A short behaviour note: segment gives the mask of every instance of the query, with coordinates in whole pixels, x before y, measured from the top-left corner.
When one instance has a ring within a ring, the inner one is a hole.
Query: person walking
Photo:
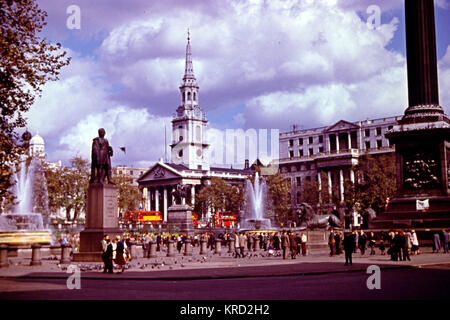
[[[240,241],[238,233],[235,233],[234,237],[235,247],[235,252],[234,257],[237,258],[241,257],[240,246]]]
[[[119,267],[121,270],[121,272],[124,272],[126,263],[126,244],[121,240],[120,236],[117,236],[116,239],[117,243],[116,252],[116,263]]]
[[[300,255],[301,253],[301,245],[302,243],[301,236],[298,232],[296,235],[297,249],[297,255]]]
[[[405,260],[411,261],[409,256],[408,243],[407,243],[408,241],[405,233],[402,231],[400,234],[400,239],[399,241],[401,246],[403,261],[407,261]]]
[[[331,230],[330,228],[330,233],[328,239],[328,243],[330,250],[330,257],[333,256],[335,244],[335,235],[332,228]]]
[[[290,246],[289,237],[287,233],[288,232],[283,232],[282,239],[281,238],[282,243],[283,257],[283,259],[288,259],[289,250]]]
[[[336,255],[340,255],[341,253],[341,244],[342,240],[341,237],[341,233],[338,231],[336,231],[336,233],[334,237],[335,239],[335,249]]]
[[[371,255],[375,255],[375,246],[376,242],[375,237],[373,232],[372,231],[369,235],[368,240],[368,247],[371,249],[370,254]]]
[[[354,229],[353,234],[354,236],[353,237],[355,242],[354,245],[354,249],[353,253],[357,253],[357,249],[359,245],[359,235],[356,229],[355,231]]]
[[[360,233],[358,241],[359,247],[362,256],[363,255],[365,254],[367,239],[367,238],[363,230],[361,230]]]
[[[437,231],[434,235],[433,240],[433,253],[439,253],[441,248],[441,245],[440,236],[438,232]]]
[[[109,236],[108,235],[104,235],[104,237],[102,241],[102,259],[104,263],[104,273],[107,273],[108,269],[108,263],[107,248],[110,242]]]
[[[307,243],[308,239],[306,234],[304,233],[302,233],[301,238],[302,254],[304,256],[306,256],[307,252]]]
[[[290,246],[291,252],[291,257],[292,259],[296,259],[297,253],[297,244],[296,235],[294,233],[290,232],[289,239]]]
[[[245,255],[244,252],[245,249],[247,244],[247,238],[246,234],[242,233],[239,237],[239,241],[240,255],[241,258],[244,258]]]
[[[420,253],[419,246],[419,242],[418,237],[414,229],[413,231],[412,229],[411,233],[412,245],[411,250],[414,255],[416,255]]]
[[[355,243],[355,233],[348,233],[344,235],[343,246],[344,246],[345,260],[345,266],[350,265],[348,264],[352,265],[352,255],[354,251]]]
[[[274,234],[273,238],[273,242],[274,248],[277,254],[279,253],[281,241],[280,236],[278,232]]]
[[[448,253],[449,249],[448,250],[449,234],[447,230],[443,229],[442,231],[443,237],[442,246],[444,250],[444,253]]]
[[[106,240],[105,262],[105,266],[107,274],[108,273],[113,273],[113,259],[114,251],[113,244],[109,238],[109,236]]]

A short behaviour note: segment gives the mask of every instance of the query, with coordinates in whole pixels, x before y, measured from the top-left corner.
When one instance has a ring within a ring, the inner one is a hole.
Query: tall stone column
[[[163,188],[163,203],[164,217],[163,219],[166,223],[167,221],[168,205],[167,192],[167,188],[165,185]]]
[[[347,132],[348,142],[348,149],[350,150],[352,148],[351,143],[351,136],[350,132]]]
[[[336,140],[336,150],[338,154],[340,149],[339,142],[339,133],[337,133],[335,134]]]
[[[322,185],[321,180],[321,173],[322,172],[318,171],[318,175],[317,177],[318,181],[319,197],[319,203],[323,202],[322,201],[321,196]]]
[[[194,208],[195,205],[195,185],[192,185],[191,190],[191,203]]]
[[[355,177],[353,169],[350,169],[350,179],[352,183],[355,183]]]
[[[434,0],[405,0],[405,21],[408,88],[408,106],[402,118],[392,131],[386,134],[390,144],[395,145],[396,161],[397,195],[390,200],[386,212],[380,215],[368,226],[376,228],[446,229],[450,227],[450,217],[448,209],[450,204],[450,119],[439,105],[434,8]],[[429,207],[426,212],[422,211],[418,205],[418,201],[428,200]],[[422,237],[432,237],[431,233]]]
[[[344,170],[340,169],[339,174],[339,178],[340,200],[343,201],[344,201],[344,180],[343,171]]]
[[[148,197],[147,201],[148,211],[152,211],[152,189],[150,188],[148,188]]]
[[[330,202],[332,202],[332,182],[331,171],[328,171],[328,190],[330,198]]]
[[[408,89],[408,98],[409,106],[405,112],[405,118],[401,121],[408,121],[417,122],[417,118],[429,117],[429,113],[436,115],[443,114],[443,110],[439,104],[437,65],[434,8],[434,0],[407,0],[405,4],[406,49],[407,63]]]
[[[159,190],[157,186],[155,189],[155,211],[159,211]]]

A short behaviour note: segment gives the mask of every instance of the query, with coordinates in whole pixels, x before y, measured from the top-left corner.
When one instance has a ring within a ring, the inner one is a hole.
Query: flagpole
[[[165,134],[164,147],[164,151],[165,161],[167,164],[167,148],[166,133],[166,123],[165,126]]]

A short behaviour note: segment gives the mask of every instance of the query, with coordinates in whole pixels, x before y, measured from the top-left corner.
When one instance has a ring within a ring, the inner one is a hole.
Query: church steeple
[[[186,49],[185,71],[185,73],[183,79],[184,85],[188,85],[192,84],[196,82],[196,79],[194,75],[192,59],[192,53],[190,43],[190,33],[188,28],[188,33]]]
[[[202,109],[198,104],[198,94],[199,88],[193,71],[192,54],[190,42],[190,33],[188,28],[186,52],[185,70],[181,85],[179,88],[181,95],[181,103],[178,107],[172,121],[172,131],[171,158],[173,163],[186,165],[193,170],[209,170],[209,155],[208,149],[209,145],[207,141],[206,132],[208,122],[205,114]]]
[[[186,49],[185,72],[182,80],[182,84],[180,87],[182,106],[186,109],[192,109],[196,105],[198,105],[198,92],[199,88],[195,77],[193,69],[192,54],[190,42],[190,33],[188,28],[188,32]]]

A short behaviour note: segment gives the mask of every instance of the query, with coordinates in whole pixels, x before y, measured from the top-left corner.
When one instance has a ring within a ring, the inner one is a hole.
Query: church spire
[[[188,28],[188,30],[187,43],[186,48],[185,73],[183,79],[183,85],[196,85],[196,79],[194,75],[192,59],[192,53],[190,43],[190,32]]]

